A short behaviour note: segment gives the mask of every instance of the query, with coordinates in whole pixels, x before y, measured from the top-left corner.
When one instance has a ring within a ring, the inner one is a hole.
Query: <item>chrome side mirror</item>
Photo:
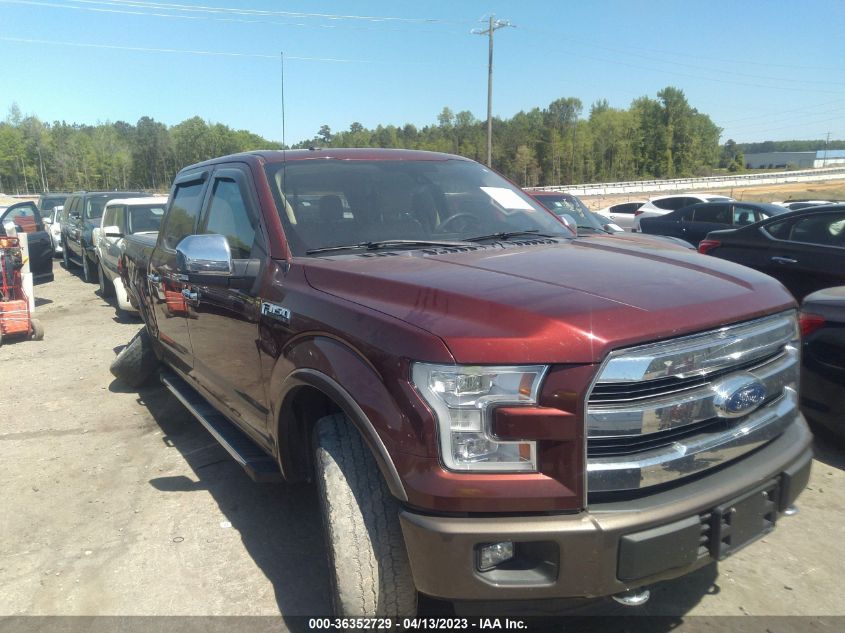
[[[190,235],[181,240],[177,246],[177,268],[180,273],[191,275],[199,275],[213,277],[226,277],[231,276],[233,269],[231,253],[227,239],[223,236],[218,234],[204,234],[200,235]]]
[[[101,229],[102,234],[106,237],[116,238],[120,238],[125,237],[118,226],[106,226]]]

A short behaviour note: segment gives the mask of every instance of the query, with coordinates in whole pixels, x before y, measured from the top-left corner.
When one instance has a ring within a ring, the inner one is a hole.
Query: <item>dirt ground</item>
[[[329,612],[328,585],[317,504],[311,486],[255,485],[169,393],[157,385],[135,393],[115,382],[107,369],[116,352],[141,325],[117,320],[113,308],[95,293],[95,287],[55,265],[56,281],[36,288],[38,316],[47,330],[43,342],[9,342],[0,347],[0,484],[3,492],[0,533],[0,615],[317,615]],[[600,608],[607,613],[685,615],[845,615],[845,538],[845,451],[822,441],[818,446],[809,489],[799,498],[800,514],[782,519],[776,531],[715,567],[654,587],[652,600],[640,610],[628,611],[612,602]]]

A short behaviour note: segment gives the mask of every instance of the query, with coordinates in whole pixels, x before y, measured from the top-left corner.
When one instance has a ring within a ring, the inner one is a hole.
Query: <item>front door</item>
[[[116,229],[121,236],[126,234],[125,222],[126,206],[118,204],[106,206],[102,222],[102,228],[98,231],[96,243],[100,265],[106,276],[103,282],[109,282],[118,276],[117,262],[121,254],[121,246],[124,238],[106,234],[106,229]]]
[[[192,298],[189,302],[190,317],[188,324],[194,359],[192,375],[208,397],[213,397],[228,416],[237,421],[247,430],[266,440],[268,408],[258,349],[261,302],[258,294],[259,268],[267,256],[267,243],[260,226],[257,199],[250,185],[248,167],[228,167],[216,169],[212,176],[209,195],[197,231],[201,234],[218,234],[226,237],[231,251],[234,271],[233,277],[218,284],[191,284]]]
[[[148,271],[148,287],[162,349],[174,366],[187,374],[193,364],[191,345],[187,326],[188,308],[184,292],[187,287],[178,270],[176,248],[183,238],[195,232],[206,189],[208,172],[196,172],[182,177],[174,183],[170,205],[155,248],[151,256]]]

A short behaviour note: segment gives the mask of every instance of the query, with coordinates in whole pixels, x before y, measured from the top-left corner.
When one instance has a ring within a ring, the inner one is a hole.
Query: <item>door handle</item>
[[[182,296],[187,300],[195,302],[199,302],[199,292],[188,289],[183,289],[181,292]]]
[[[773,256],[770,261],[780,264],[794,264],[798,263],[798,260],[789,257]]]
[[[155,273],[150,273],[146,276],[150,282],[154,284],[159,284],[161,281],[161,276]]]

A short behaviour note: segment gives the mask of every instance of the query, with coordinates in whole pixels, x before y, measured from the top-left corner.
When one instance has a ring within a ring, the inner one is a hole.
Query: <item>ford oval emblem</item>
[[[767,394],[766,388],[756,377],[749,373],[743,373],[730,376],[713,384],[710,388],[715,392],[713,402],[717,417],[733,418],[745,415],[759,407],[766,398]]]

